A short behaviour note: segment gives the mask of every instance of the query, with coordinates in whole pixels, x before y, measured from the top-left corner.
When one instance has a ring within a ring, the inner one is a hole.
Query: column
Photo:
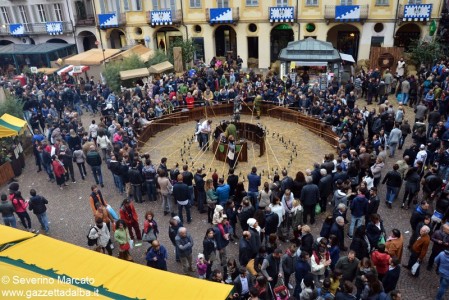
[[[248,57],[249,59],[248,52],[248,38],[246,32],[246,26],[249,24],[243,23],[245,24],[240,24],[234,28],[236,32],[237,38],[236,36],[237,44],[237,55],[241,55],[240,56],[243,60],[242,68],[247,68],[248,66]]]
[[[271,25],[268,23],[259,23],[258,26],[259,40],[258,38],[259,50],[259,68],[264,68],[269,69],[271,61],[270,56],[270,39]]]

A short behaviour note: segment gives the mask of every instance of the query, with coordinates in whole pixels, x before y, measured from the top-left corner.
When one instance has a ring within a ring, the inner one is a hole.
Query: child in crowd
[[[197,266],[198,278],[201,279],[206,279],[207,266],[207,262],[205,260],[204,254],[200,253],[197,258]]]

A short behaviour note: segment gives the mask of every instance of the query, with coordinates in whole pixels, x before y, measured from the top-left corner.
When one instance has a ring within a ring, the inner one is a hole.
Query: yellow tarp
[[[85,65],[90,66],[95,65],[99,65],[105,60],[115,55],[121,51],[120,49],[104,49],[104,56],[102,49],[98,49],[96,48],[73,56],[64,60],[64,64],[69,65]]]
[[[0,138],[11,137],[16,136],[17,134],[17,132],[15,131],[2,126],[0,126]]]
[[[149,68],[150,75],[151,74],[157,74],[162,73],[173,68],[173,65],[168,61],[167,61],[157,64],[154,65]]]
[[[28,232],[12,228],[12,227],[5,226],[1,226],[0,231],[1,232],[0,237],[0,245],[2,245],[20,240],[27,239],[32,237],[36,235],[35,234]]]
[[[5,113],[0,118],[0,120],[4,120],[6,122],[14,126],[19,127],[25,127],[27,124],[28,123],[24,120],[13,116],[9,114]]]
[[[120,71],[120,76],[121,80],[125,80],[130,79],[141,77],[147,77],[149,76],[149,72],[147,68],[138,68],[140,69],[136,69],[124,71]]]
[[[11,267],[6,275],[10,277],[21,273],[23,268],[48,277],[56,278],[63,275],[75,279],[87,278],[90,284],[81,286],[84,290],[98,291],[98,295],[116,299],[153,299],[162,300],[183,299],[208,300],[212,299],[223,300],[228,296],[232,289],[231,285],[220,284],[150,268],[143,265],[128,262],[103,254],[42,235],[28,239],[0,252],[0,262],[15,266],[17,270]],[[0,236],[2,236],[6,226],[0,226]],[[34,289],[40,289],[40,285],[34,285]]]

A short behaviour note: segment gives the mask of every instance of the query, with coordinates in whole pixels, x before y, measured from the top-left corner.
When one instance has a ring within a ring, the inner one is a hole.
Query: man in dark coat
[[[248,231],[243,231],[241,239],[240,237],[239,246],[239,262],[241,266],[246,266],[251,259],[252,250],[250,242],[251,237],[251,233]]]
[[[204,204],[206,200],[206,196],[205,185],[204,176],[205,178],[206,174],[202,174],[202,168],[198,168],[196,173],[194,176],[195,187],[197,192],[197,199],[198,209],[200,213],[205,213],[206,211],[204,208]]]
[[[247,223],[249,227],[250,236],[251,254],[251,258],[255,258],[259,251],[259,249],[261,245],[260,233],[259,232],[260,228],[258,225],[257,221],[253,218],[248,218]]]
[[[270,234],[274,233],[274,235],[277,231],[277,229],[279,222],[279,217],[277,213],[272,212],[270,207],[266,207],[265,210],[265,229],[266,241],[267,241]]]
[[[320,203],[321,211],[324,212],[326,211],[327,200],[329,196],[332,192],[333,187],[332,184],[332,177],[331,173],[328,173],[326,169],[322,169],[320,170],[321,178],[318,187],[319,187],[320,195]]]
[[[308,252],[302,251],[304,252],[301,252],[300,256],[296,263],[295,268],[295,277],[296,283],[293,296],[297,299],[299,299],[299,296],[302,290],[301,287],[301,283],[305,276],[307,274],[311,272],[311,267],[309,261],[310,256]]]
[[[344,228],[345,222],[343,217],[342,216],[338,216],[332,226],[330,230],[330,235],[335,235],[337,238],[338,243],[340,250],[345,251],[348,249],[344,246]]]
[[[400,266],[400,262],[398,258],[394,257],[391,257],[389,261],[390,266],[382,281],[385,293],[388,293],[396,289],[396,286],[400,276],[401,271]]]
[[[301,192],[300,198],[302,202],[304,208],[303,221],[306,225],[308,215],[310,215],[310,223],[313,224],[315,223],[315,205],[319,202],[320,198],[320,193],[319,189],[317,185],[313,183],[313,178],[310,176],[306,176],[306,184],[303,188]]]

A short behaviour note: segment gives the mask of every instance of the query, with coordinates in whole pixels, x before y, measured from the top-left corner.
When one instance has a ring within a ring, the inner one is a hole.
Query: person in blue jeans
[[[189,190],[187,185],[183,181],[183,176],[182,174],[178,174],[177,178],[177,182],[173,185],[173,191],[172,193],[174,198],[178,205],[178,215],[180,219],[181,222],[184,222],[183,216],[182,212],[184,207],[186,211],[187,223],[190,224],[192,220],[191,215],[189,197]]]
[[[44,230],[47,235],[49,231],[49,227],[48,218],[46,214],[46,209],[47,211],[46,205],[48,204],[48,200],[44,197],[39,195],[37,195],[36,190],[32,189],[30,191],[29,210],[33,211],[34,215],[35,214],[39,221],[43,230]]]
[[[8,226],[16,228],[16,220],[14,214],[15,210],[13,205],[12,205],[11,201],[8,200],[8,196],[7,195],[3,193],[1,196],[0,208],[0,212],[2,215],[3,220],[5,225]]]
[[[100,184],[101,187],[104,187],[101,169],[102,160],[100,155],[96,149],[94,145],[90,145],[89,151],[86,156],[86,163],[90,165],[96,184]]]
[[[398,172],[399,168],[399,164],[394,164],[393,166],[393,170],[388,172],[384,178],[382,182],[382,184],[387,184],[386,200],[386,204],[390,209],[392,208],[392,204],[397,195],[402,184],[402,177],[400,173]]]
[[[258,207],[258,202],[257,204],[259,186],[261,185],[261,178],[262,177],[257,174],[257,169],[256,167],[252,167],[251,173],[247,175],[248,181],[248,190],[247,195],[250,199],[253,206],[257,209]]]
[[[444,250],[436,257],[435,262],[438,268],[438,272],[440,276],[440,280],[439,287],[435,300],[442,300],[445,293],[449,286],[449,250]]]

